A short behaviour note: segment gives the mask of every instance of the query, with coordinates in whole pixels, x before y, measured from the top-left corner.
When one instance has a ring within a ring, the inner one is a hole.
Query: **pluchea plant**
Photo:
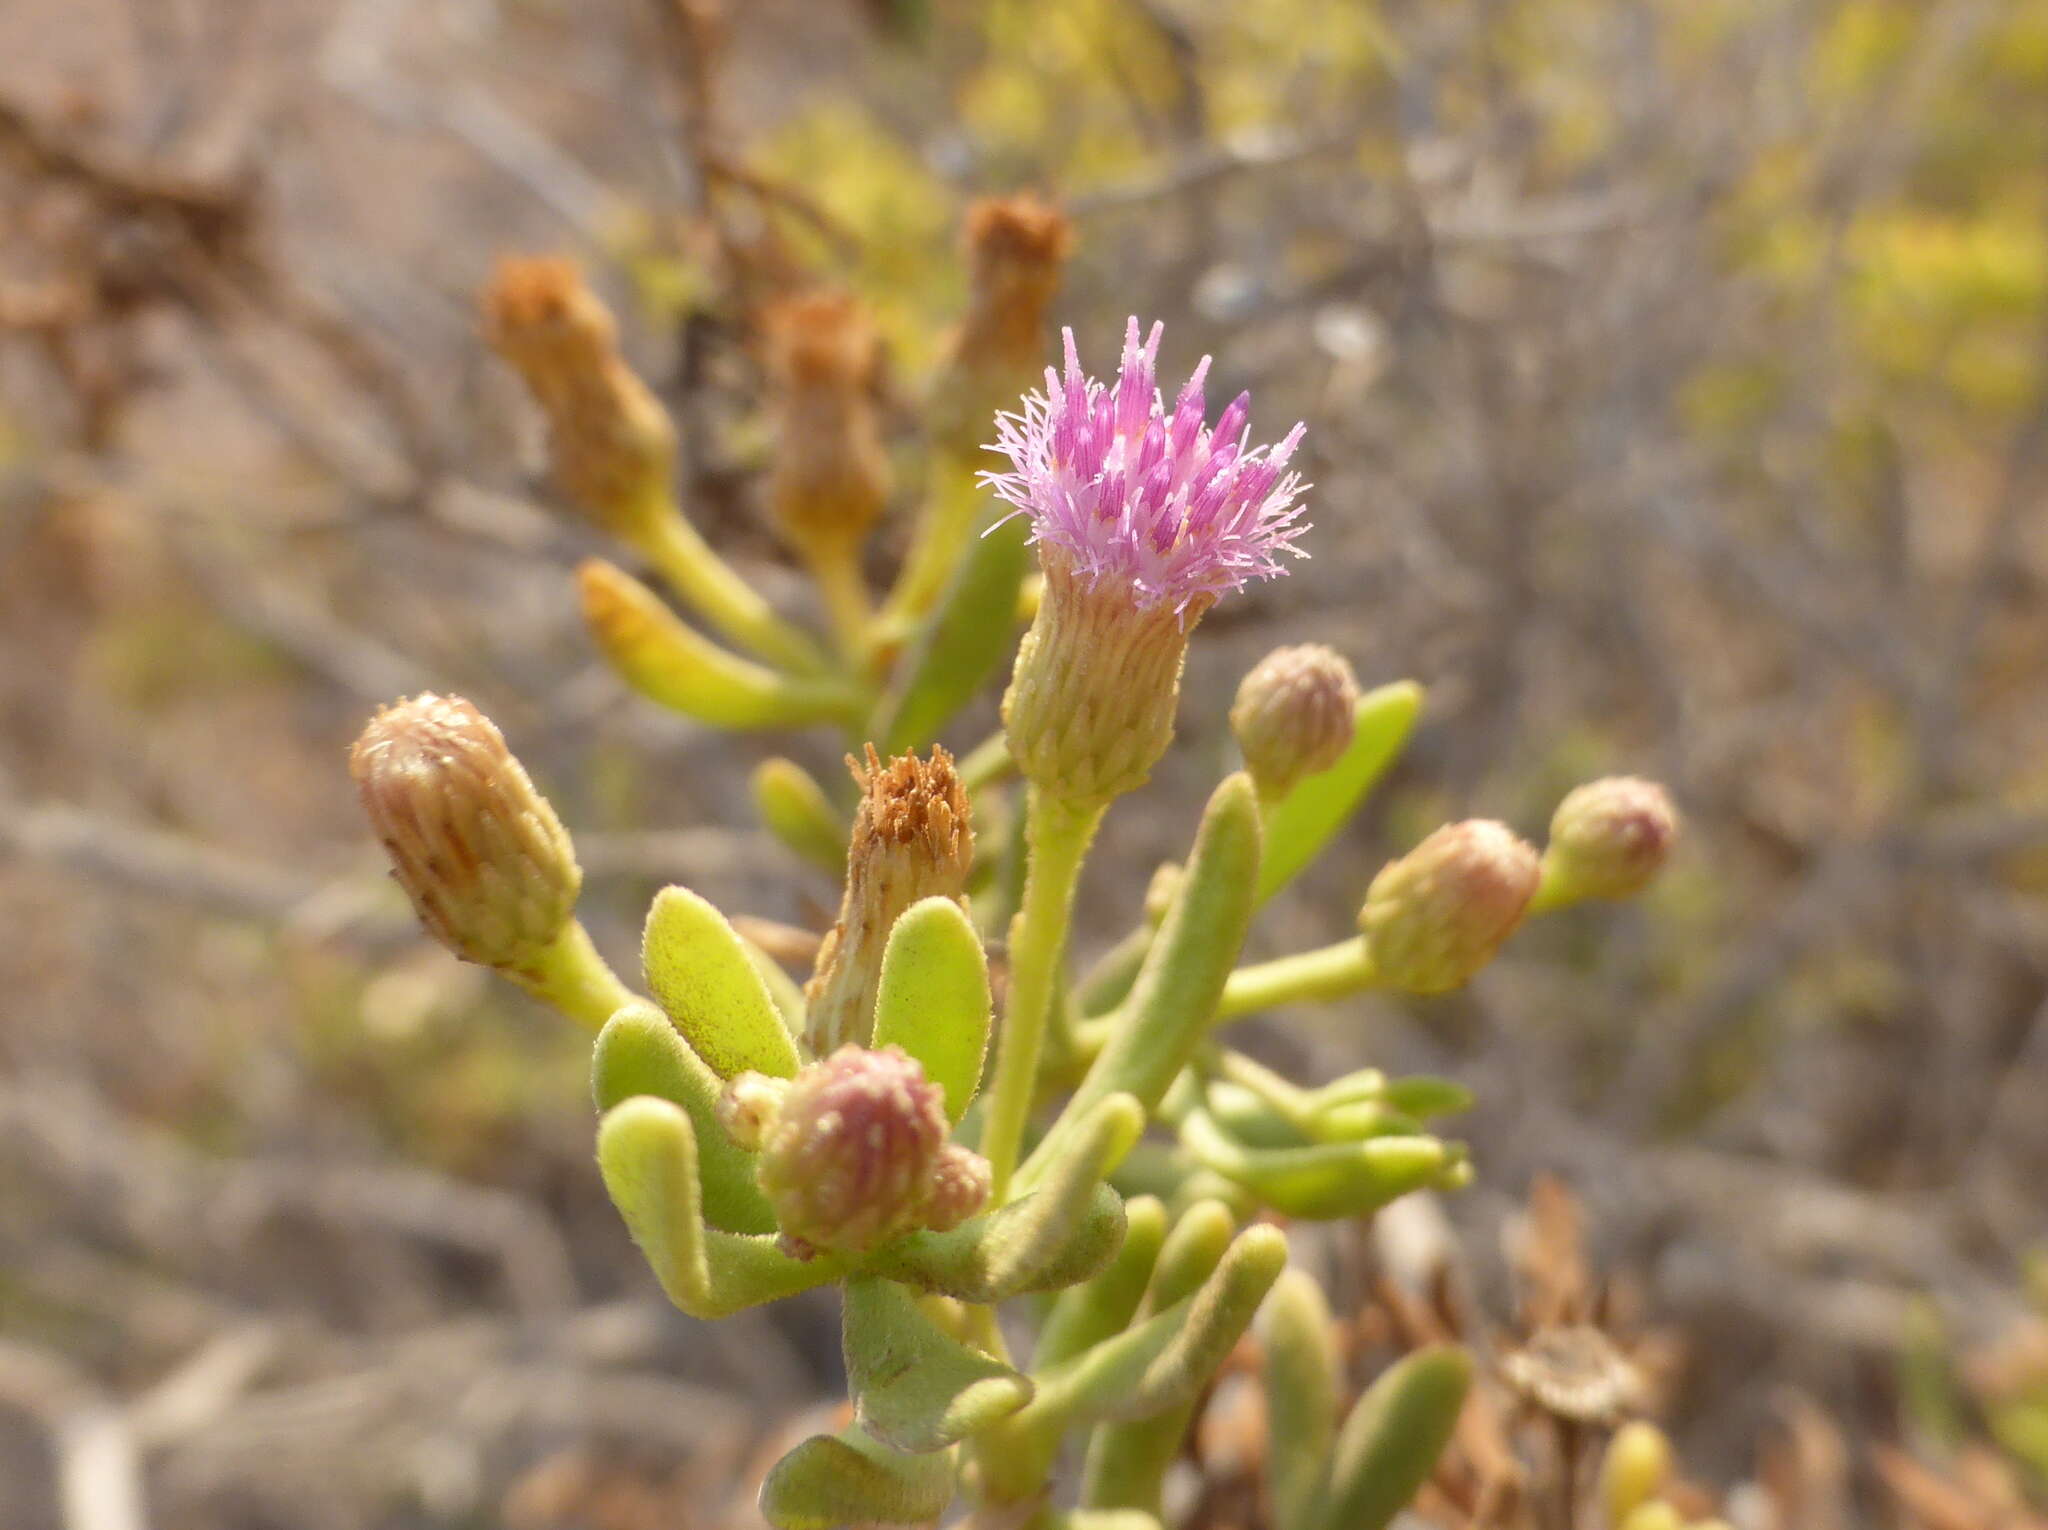
[[[592,1074],[602,1178],[656,1276],[679,1308],[707,1320],[827,1284],[840,1287],[851,1421],[796,1446],[766,1474],[760,1507],[782,1529],[938,1520],[962,1497],[985,1526],[1144,1527],[1160,1520],[1163,1482],[1203,1391],[1256,1316],[1273,1434],[1267,1519],[1281,1530],[1371,1530],[1388,1522],[1425,1481],[1461,1410],[1471,1361],[1454,1346],[1409,1355],[1344,1413],[1328,1306],[1307,1276],[1287,1272],[1283,1220],[1356,1218],[1414,1190],[1457,1188],[1471,1173],[1464,1149],[1429,1126],[1467,1101],[1454,1083],[1365,1072],[1303,1085],[1231,1048],[1227,1027],[1263,1010],[1377,989],[1431,995],[1467,982],[1533,912],[1639,891],[1668,853],[1676,820],[1661,790],[1634,779],[1594,783],[1567,798],[1543,853],[1493,821],[1450,824],[1370,878],[1354,939],[1252,966],[1237,957],[1259,909],[1334,838],[1403,746],[1423,699],[1412,683],[1361,690],[1343,657],[1317,646],[1279,650],[1248,674],[1230,715],[1247,766],[1214,788],[1183,862],[1156,875],[1129,933],[1078,978],[1066,962],[1075,887],[1099,823],[1169,748],[1186,648],[1209,607],[1305,555],[1304,485],[1290,466],[1304,430],[1255,446],[1246,396],[1209,417],[1203,361],[1168,403],[1155,380],[1161,331],[1131,322],[1114,380],[1091,379],[1070,331],[1043,388],[992,425],[1003,470],[976,474],[960,402],[1020,394],[1068,236],[1054,212],[1020,202],[980,208],[970,223],[976,295],[932,407],[929,497],[895,589],[871,599],[861,548],[892,494],[869,391],[876,341],[857,304],[826,294],[785,301],[763,323],[778,454],[768,491],[775,523],[817,582],[828,640],[769,608],[689,526],[670,488],[674,430],[617,353],[610,318],[565,264],[509,264],[488,296],[489,334],[548,414],[560,489],[717,634],[708,637],[623,568],[593,561],[579,575],[589,627],[626,681],[650,698],[727,729],[834,723],[862,750],[850,823],[827,789],[785,759],[764,763],[754,783],[765,824],[797,853],[844,874],[843,903],[803,988],[710,902],[682,886],[660,892],[646,917],[639,992],[613,974],[573,917],[579,879],[568,837],[491,724],[465,702],[426,695],[378,714],[352,759],[369,817],[428,930],[461,958],[495,967],[596,1033]],[[933,737],[1015,648],[999,734],[957,761]]]

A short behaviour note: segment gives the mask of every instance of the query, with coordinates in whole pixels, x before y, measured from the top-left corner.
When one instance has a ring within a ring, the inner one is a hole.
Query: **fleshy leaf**
[[[641,1094],[607,1112],[598,1132],[598,1159],[607,1190],[669,1298],[686,1313],[704,1319],[717,1318],[827,1282],[845,1273],[845,1262],[823,1255],[802,1263],[780,1252],[773,1237],[749,1236],[708,1228],[704,1222],[695,1137],[685,1110],[668,1101]]]
[[[1277,1228],[1257,1224],[1236,1237],[1216,1269],[1198,1291],[1136,1326],[1038,1377],[1038,1396],[1015,1422],[1031,1428],[1063,1428],[1077,1422],[1145,1418],[1192,1399],[1239,1339],[1286,1261],[1286,1240]]]
[[[873,1438],[898,1451],[920,1453],[940,1450],[1018,1410],[1031,1399],[1032,1383],[1012,1368],[963,1345],[938,1329],[899,1284],[867,1276],[847,1282],[844,1299],[844,1344],[847,1373],[858,1421]]]
[[[1075,1124],[1107,1094],[1129,1093],[1147,1110],[1154,1109],[1200,1045],[1251,921],[1262,831],[1251,779],[1241,772],[1226,779],[1212,795],[1176,895],[1130,995],[1112,1021],[1103,1049],[1055,1124],[1019,1172],[1018,1184],[1032,1188],[1068,1150]]]
[[[601,1115],[635,1095],[653,1096],[679,1105],[688,1113],[696,1137],[704,1216],[712,1226],[745,1233],[775,1232],[773,1214],[755,1185],[753,1159],[730,1141],[714,1114],[722,1083],[684,1041],[666,1016],[649,1004],[635,1004],[619,1010],[600,1032],[593,1051],[592,1092]]]
[[[1317,1281],[1297,1269],[1282,1273],[1260,1314],[1259,1325],[1264,1352],[1268,1447],[1268,1476],[1276,1530],[1311,1530],[1312,1517],[1321,1503],[1335,1431],[1339,1364],[1330,1310]]]
[[[722,914],[706,900],[682,887],[669,887],[657,895],[650,910],[643,939],[643,963],[649,989],[702,1060],[723,1080],[749,1069],[774,1077],[793,1078],[799,1065],[796,1049],[782,1022],[766,984],[742,941]]]
[[[948,1119],[957,1124],[971,1102],[981,1077],[993,1013],[986,957],[970,919],[954,900],[933,896],[914,905],[898,918],[889,935],[880,976],[873,1035],[876,1047],[894,1043],[922,1064],[927,1078],[944,1090]]]
[[[1065,1289],[1057,1299],[1040,1332],[1032,1359],[1035,1367],[1044,1369],[1062,1362],[1127,1328],[1139,1310],[1167,1230],[1165,1207],[1157,1198],[1144,1196],[1126,1202],[1126,1229],[1122,1244],[1111,1263],[1090,1281]]]
[[[1143,1132],[1143,1113],[1128,1096],[1114,1096],[1102,1102],[1076,1132],[1072,1148],[1032,1193],[947,1233],[919,1233],[879,1251],[866,1263],[869,1271],[968,1301],[989,1303],[1031,1290],[1060,1289],[1093,1275],[1115,1255],[1125,1227],[1122,1200],[1103,1181]]]
[[[766,828],[790,850],[837,878],[844,874],[849,835],[846,823],[834,809],[821,786],[810,773],[791,760],[775,756],[756,766],[751,782],[756,808]]]
[[[1406,743],[1420,711],[1424,693],[1414,682],[1402,681],[1377,688],[1358,699],[1353,743],[1335,765],[1303,780],[1265,815],[1265,853],[1258,880],[1258,900],[1262,904],[1306,867],[1341,830]]]
[[[1436,1184],[1459,1160],[1459,1153],[1437,1138],[1422,1136],[1383,1136],[1360,1141],[1323,1143],[1297,1148],[1250,1148],[1231,1139],[1204,1110],[1193,1110],[1183,1118],[1180,1129],[1182,1144],[1200,1164],[1247,1187],[1267,1206],[1286,1215],[1312,1219],[1332,1219],[1364,1214],[1416,1189]]]
[[[1008,521],[978,538],[957,570],[940,607],[926,625],[913,652],[899,670],[900,681],[887,702],[879,730],[888,754],[900,754],[924,747],[962,706],[972,699],[1016,645],[1014,620],[1018,591],[1031,560],[1026,527],[1021,521]]]
[[[771,1468],[760,1490],[760,1512],[776,1530],[835,1530],[841,1526],[865,1524],[919,1524],[936,1520],[951,1502],[958,1468],[954,1450],[912,1455],[893,1451],[855,1426],[836,1436],[814,1435],[794,1448]]]
[[[1442,1346],[1416,1351],[1388,1369],[1367,1390],[1344,1423],[1330,1466],[1329,1488],[1320,1514],[1313,1522],[1317,1530],[1383,1530],[1429,1478],[1454,1429],[1471,1380],[1471,1361],[1464,1350]]]
[[[851,721],[861,704],[851,688],[836,680],[787,674],[735,655],[689,627],[654,592],[607,561],[589,559],[577,570],[586,624],[609,662],[636,691],[662,705],[715,726],[738,729],[794,727],[824,721]]]

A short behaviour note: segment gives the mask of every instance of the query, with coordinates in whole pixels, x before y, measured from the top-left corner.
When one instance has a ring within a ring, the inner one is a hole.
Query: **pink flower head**
[[[1111,387],[1082,372],[1071,328],[1064,331],[1065,375],[1047,368],[1045,393],[1027,395],[1021,413],[998,415],[998,441],[988,449],[1007,455],[1014,470],[982,475],[999,497],[1030,517],[1033,542],[1056,548],[1090,585],[1126,582],[1140,606],[1171,604],[1176,612],[1285,571],[1276,556],[1282,551],[1307,556],[1292,544],[1308,527],[1296,502],[1305,486],[1286,466],[1305,431],[1298,423],[1277,446],[1249,447],[1249,394],[1240,394],[1207,429],[1203,386],[1211,358],[1204,356],[1168,413],[1156,385],[1155,366],[1163,325],[1155,323],[1141,346],[1139,320],[1129,319],[1119,375]]]

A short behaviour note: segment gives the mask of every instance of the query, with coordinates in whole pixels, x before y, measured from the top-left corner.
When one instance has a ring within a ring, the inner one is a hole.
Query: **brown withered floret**
[[[914,903],[934,895],[963,900],[974,850],[967,794],[948,751],[936,745],[927,760],[910,753],[884,762],[869,744],[864,763],[848,757],[848,765],[863,794],[849,844],[847,880],[839,918],[821,948],[815,972],[808,986],[807,1037],[814,1054],[821,1056],[848,1042],[866,1046],[871,1034],[882,955],[895,920]]]

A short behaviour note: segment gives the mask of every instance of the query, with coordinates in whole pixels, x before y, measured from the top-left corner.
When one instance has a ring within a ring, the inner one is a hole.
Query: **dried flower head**
[[[967,794],[948,751],[936,745],[927,760],[913,754],[893,757],[885,764],[869,744],[864,765],[849,757],[847,764],[862,792],[849,845],[846,881],[839,918],[825,940],[807,990],[807,1039],[816,1056],[847,1043],[864,1044],[871,1036],[882,959],[890,931],[901,914],[925,897],[963,898],[974,850]]]
[[[1681,832],[1678,816],[1663,786],[1637,777],[1609,777],[1580,786],[1565,796],[1553,816],[1543,867],[1547,893],[1553,892],[1559,901],[1628,898],[1642,891],[1657,876]]]
[[[941,1090],[927,1079],[921,1066],[896,1046],[871,1051],[847,1045],[803,1069],[790,1087],[760,1149],[757,1177],[790,1250],[801,1258],[817,1250],[861,1253],[931,1223],[934,1195],[941,1196],[940,1216],[952,1216],[962,1203],[966,1150],[951,1146]]]
[[[1581,1424],[1611,1423],[1641,1404],[1645,1383],[1636,1368],[1603,1331],[1588,1323],[1540,1329],[1523,1347],[1502,1357],[1499,1368],[1503,1379],[1523,1398],[1558,1418]]]
[[[665,409],[620,355],[613,317],[584,281],[577,264],[565,258],[533,257],[502,260],[483,296],[486,339],[518,371],[548,419],[553,469],[567,499],[611,533],[631,541],[646,518],[666,511],[676,451],[675,430]]]
[[[1020,412],[999,416],[996,450],[1011,459],[1011,471],[983,475],[997,495],[1027,517],[1047,568],[1062,562],[1090,587],[1112,586],[1131,604],[1197,616],[1223,594],[1285,571],[1279,559],[1307,529],[1298,500],[1304,485],[1287,466],[1305,431],[1298,423],[1277,446],[1249,446],[1249,394],[1239,394],[1210,429],[1205,423],[1204,383],[1211,359],[1203,357],[1168,413],[1156,386],[1155,365],[1163,325],[1156,324],[1141,345],[1138,319],[1129,322],[1119,376],[1108,386],[1083,374],[1071,329],[1064,332],[1065,375],[1047,368],[1045,393],[1028,395]]]
[[[1333,766],[1353,741],[1358,688],[1351,666],[1338,652],[1322,644],[1307,644],[1275,649],[1250,670],[1241,683],[1230,715],[1231,726],[1256,784],[1267,796],[1282,796],[1302,779]]]
[[[381,709],[354,743],[349,764],[365,810],[425,928],[456,955],[475,963],[515,971],[528,969],[568,924],[580,889],[580,875],[569,837],[493,724],[465,699],[427,694]]]
[[[1383,867],[1370,886],[1358,923],[1378,979],[1395,989],[1420,994],[1440,993],[1461,986],[1492,958],[1521,921],[1539,882],[1539,859],[1535,850],[1498,821],[1470,820],[1439,828],[1406,856]]]
[[[936,443],[963,461],[977,461],[989,417],[1014,400],[1039,369],[1045,350],[1046,315],[1072,246],[1072,224],[1056,209],[1027,194],[980,200],[969,208],[963,228],[970,276],[969,306],[930,392],[926,409],[927,425]]]
[[[763,314],[767,368],[772,385],[778,444],[769,486],[770,507],[781,532],[800,553],[822,541],[842,546],[862,540],[883,512],[889,490],[889,474],[874,397],[881,358],[880,341],[865,307],[848,294],[816,291],[776,302]]]

